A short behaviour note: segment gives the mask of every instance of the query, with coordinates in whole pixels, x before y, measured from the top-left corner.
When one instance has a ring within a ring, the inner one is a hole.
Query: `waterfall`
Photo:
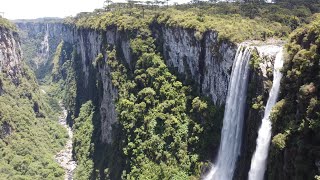
[[[241,145],[242,141],[242,134],[244,115],[245,106],[247,90],[249,69],[249,60],[251,56],[251,48],[244,45],[240,45],[237,51],[235,58],[231,75],[231,79],[229,85],[228,94],[224,113],[223,126],[221,134],[221,140],[217,160],[215,164],[211,169],[208,175],[203,179],[208,180],[230,180],[232,179],[238,157],[240,154]]]
[[[46,32],[44,37],[44,41],[42,42],[43,44],[43,52],[46,58],[50,57],[49,56],[49,24],[47,24],[46,27]]]
[[[280,49],[276,56],[273,73],[273,83],[269,96],[262,121],[262,123],[258,133],[258,135],[256,147],[256,151],[255,151],[251,161],[251,165],[249,173],[249,180],[263,180],[264,175],[266,167],[266,162],[268,155],[269,148],[271,137],[271,122],[269,118],[271,111],[272,107],[275,105],[280,87],[280,81],[282,77],[280,70],[282,68],[283,64],[283,51],[281,47]]]
[[[50,48],[49,43],[49,24],[46,25],[46,30],[43,41],[41,43],[40,51],[38,55],[41,58],[37,61],[36,62],[36,67],[37,65],[36,69],[39,69],[39,65],[42,63],[44,63],[48,61],[49,57],[49,52]]]

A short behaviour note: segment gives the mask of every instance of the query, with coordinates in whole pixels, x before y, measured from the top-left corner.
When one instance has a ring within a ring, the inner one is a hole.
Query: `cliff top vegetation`
[[[13,31],[17,31],[16,26],[6,19],[4,17],[3,19],[0,15],[0,27],[6,28]]]
[[[236,42],[240,42],[246,40],[264,40],[268,38],[287,38],[290,32],[301,25],[309,22],[314,13],[320,12],[320,2],[293,1],[295,2],[280,2],[275,4],[257,3],[227,3],[223,2],[217,3],[207,3],[203,2],[190,5],[161,6],[127,3],[121,3],[112,4],[103,9],[98,9],[91,13],[80,13],[74,18],[68,18],[64,21],[67,23],[75,24],[80,28],[90,28],[100,30],[105,30],[107,26],[116,26],[121,29],[131,31],[135,30],[146,31],[154,23],[163,24],[170,27],[179,27],[197,30],[196,37],[201,38],[203,33],[210,30],[219,32],[219,38],[226,39]]]
[[[63,19],[61,18],[55,18],[45,17],[45,18],[29,19],[21,19],[13,20],[14,23],[47,23],[45,24],[50,23],[58,23],[63,21]]]

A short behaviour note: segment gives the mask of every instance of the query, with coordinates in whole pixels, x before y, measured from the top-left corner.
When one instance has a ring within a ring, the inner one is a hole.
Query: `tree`
[[[166,0],[167,5],[167,9],[169,6],[169,1],[171,0]]]
[[[159,6],[160,1],[158,0],[154,0],[154,4],[157,6]]]
[[[114,2],[111,0],[105,0],[104,3],[104,8],[109,10],[109,5],[110,5]]]
[[[190,3],[193,4],[197,4],[201,1],[199,0],[191,0]]]
[[[146,4],[147,8],[151,5],[152,7],[153,2],[149,0],[147,1],[145,1],[145,6]]]
[[[152,1],[146,1],[145,4],[148,5],[152,4]]]
[[[160,1],[159,4],[164,5],[165,3],[165,1]]]

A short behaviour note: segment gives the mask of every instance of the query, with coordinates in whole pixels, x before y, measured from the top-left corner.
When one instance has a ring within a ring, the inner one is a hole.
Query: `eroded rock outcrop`
[[[1,128],[0,131],[0,139],[3,139],[10,135],[12,132],[12,127],[7,122],[3,122],[1,126],[0,127]]]
[[[14,83],[17,84],[19,83],[18,74],[21,74],[22,69],[21,56],[20,41],[19,43],[18,35],[16,32],[0,26],[0,71],[10,78],[11,78]],[[2,91],[1,84],[3,83],[0,83],[0,95]]]

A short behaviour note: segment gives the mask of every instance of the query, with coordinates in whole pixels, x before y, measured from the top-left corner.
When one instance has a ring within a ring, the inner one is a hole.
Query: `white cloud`
[[[64,17],[72,15],[75,15],[80,12],[90,12],[97,8],[102,8],[104,0],[0,0],[0,12],[4,12],[5,14],[4,16],[9,19],[32,19],[42,17]],[[183,3],[189,2],[191,0],[171,0],[170,2],[174,2]],[[114,0],[114,2],[119,2],[119,1],[123,2],[125,0]]]

